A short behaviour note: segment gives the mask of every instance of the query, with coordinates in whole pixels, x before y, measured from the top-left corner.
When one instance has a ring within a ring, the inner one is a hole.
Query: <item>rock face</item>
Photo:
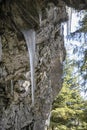
[[[87,4],[86,0],[82,1],[82,0],[77,1],[75,0],[42,0],[13,0],[15,1],[9,0],[0,0],[0,130],[47,130],[47,126],[49,125],[50,113],[53,101],[56,96],[60,90],[62,86],[62,79],[63,63],[66,54],[64,46],[63,27],[61,31],[61,23],[67,20],[66,5],[71,6],[78,9],[82,9],[86,7]],[[32,106],[31,83],[30,67],[29,64],[28,49],[21,30],[25,30],[34,29],[36,32],[36,54],[34,64],[35,62],[35,76],[36,86],[35,93],[34,98],[35,96],[35,102],[34,106]]]
[[[43,4],[38,7],[38,3],[35,3],[37,6],[39,11],[36,11],[36,6],[32,4],[32,1],[29,1],[32,6],[32,8],[28,10],[29,12],[25,16],[26,11],[24,7],[28,9],[27,0],[21,4],[14,0],[14,2],[10,4],[10,0],[8,3],[3,3],[3,0],[1,1],[0,16],[0,31],[2,47],[2,57],[0,63],[0,130],[45,130],[47,126],[50,123],[47,123],[47,119],[49,118],[52,104],[53,100],[60,90],[62,86],[62,80],[63,62],[65,58],[66,53],[65,53],[63,32],[62,34],[60,33],[64,31],[62,30],[61,32],[61,23],[67,20],[67,15],[65,5],[62,1],[59,1],[56,6],[55,3],[51,2],[48,1],[44,8]],[[23,36],[21,32],[21,29],[28,29],[33,27],[36,31],[36,45],[35,68],[35,78],[36,82],[35,97],[35,104],[33,107],[31,104],[32,100],[31,99],[31,80],[28,54],[28,50]],[[40,17],[38,12],[40,11],[42,13],[40,23],[39,21]],[[33,7],[35,10],[32,10]],[[35,13],[35,18],[34,16]]]

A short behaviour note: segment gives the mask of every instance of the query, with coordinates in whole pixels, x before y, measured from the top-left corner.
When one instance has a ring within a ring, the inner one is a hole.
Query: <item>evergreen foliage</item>
[[[73,77],[73,66],[70,67],[68,62],[67,60],[67,64],[65,69],[64,71],[65,76],[62,90],[58,96],[56,98],[53,103],[53,108],[52,112],[51,121],[50,130],[52,129],[53,130],[87,130],[87,101],[84,101],[80,95],[80,92],[78,88],[77,90],[78,86],[77,81],[77,77]],[[68,69],[66,69],[67,68],[68,66]]]

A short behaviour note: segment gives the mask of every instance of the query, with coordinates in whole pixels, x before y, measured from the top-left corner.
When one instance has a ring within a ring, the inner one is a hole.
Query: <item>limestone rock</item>
[[[2,37],[1,35],[2,41],[2,53],[3,51],[2,60],[0,63],[0,130],[44,130],[48,123],[47,123],[50,113],[52,105],[53,100],[60,90],[62,86],[62,78],[63,62],[65,58],[66,53],[64,45],[64,38],[61,34],[61,23],[67,20],[67,15],[65,6],[66,6],[64,2],[52,0],[43,1],[39,0],[35,1],[29,0],[23,0],[5,1],[1,0],[0,3],[0,26],[1,30]],[[30,68],[29,64],[28,51],[24,38],[21,32],[21,29],[28,29],[33,27],[36,31],[36,46],[35,69],[35,78],[36,82],[35,97],[35,104],[34,108],[31,104],[32,103],[31,96]],[[42,11],[42,18],[39,24],[39,11]]]

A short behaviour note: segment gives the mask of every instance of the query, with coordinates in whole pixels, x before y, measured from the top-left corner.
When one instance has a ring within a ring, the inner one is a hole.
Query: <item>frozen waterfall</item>
[[[29,56],[30,61],[30,65],[31,77],[31,85],[32,99],[32,105],[34,105],[34,97],[35,83],[35,77],[34,79],[35,71],[35,31],[32,29],[28,30],[22,30],[22,32],[25,38],[27,44]]]

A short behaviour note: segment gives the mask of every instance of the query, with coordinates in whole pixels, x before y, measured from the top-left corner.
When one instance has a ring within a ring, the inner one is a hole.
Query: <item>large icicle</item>
[[[28,50],[30,60],[30,64],[31,78],[31,84],[32,98],[32,105],[34,105],[34,97],[35,83],[35,77],[34,79],[35,71],[35,31],[32,29],[28,30],[23,30],[22,33],[23,33],[27,44]]]
[[[1,39],[1,35],[0,37],[0,62],[2,59],[2,46]]]

